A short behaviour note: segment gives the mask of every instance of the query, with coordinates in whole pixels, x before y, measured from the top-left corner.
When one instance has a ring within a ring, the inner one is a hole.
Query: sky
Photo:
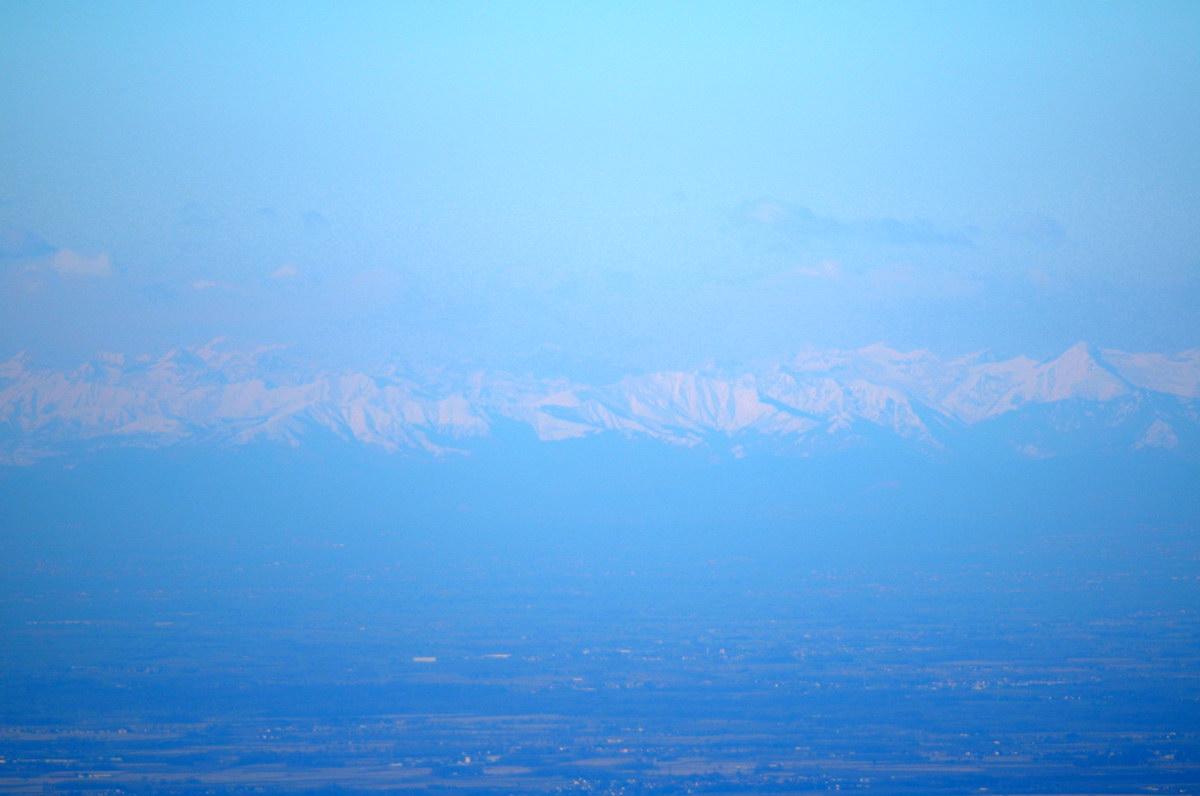
[[[101,350],[151,354],[224,336],[248,343],[277,344],[350,365],[394,357],[420,362],[463,360],[501,363],[546,352],[634,369],[781,357],[808,346],[850,348],[878,342],[947,355],[981,350],[1051,357],[1079,340],[1122,350],[1177,351],[1200,346],[1200,3],[926,3],[183,3],[15,2],[0,4],[0,360],[24,350],[46,364],[74,363]]]

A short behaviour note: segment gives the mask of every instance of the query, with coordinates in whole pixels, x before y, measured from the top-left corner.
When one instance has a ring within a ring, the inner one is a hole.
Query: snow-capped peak
[[[489,434],[500,418],[524,424],[545,441],[613,432],[694,447],[726,438],[744,453],[757,446],[802,452],[864,444],[886,438],[930,451],[944,450],[981,434],[1002,418],[1025,417],[1033,407],[1109,407],[1103,410],[1079,409],[1085,419],[1105,416],[1104,428],[1130,428],[1127,446],[1186,449],[1200,420],[1200,351],[1172,355],[1100,351],[1084,342],[1047,361],[976,354],[946,361],[927,351],[900,352],[879,344],[852,351],[806,349],[783,363],[737,372],[729,367],[644,373],[601,385],[475,369],[417,370],[391,362],[369,371],[325,369],[299,361],[274,346],[240,349],[219,340],[201,346],[175,349],[160,358],[102,354],[70,372],[36,369],[24,352],[0,366],[0,423],[11,431],[0,443],[0,460],[25,460],[29,450],[53,451],[72,444],[161,446],[191,438],[236,444],[272,439],[298,445],[315,430],[389,450],[444,452]],[[1006,422],[1009,449],[1049,451],[1041,431],[1027,429],[1039,440],[1020,439],[1022,425]],[[1085,427],[1059,418],[1057,427]]]

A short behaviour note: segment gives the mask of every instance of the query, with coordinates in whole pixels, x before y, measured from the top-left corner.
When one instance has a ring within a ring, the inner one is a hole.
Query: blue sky
[[[806,345],[852,347],[878,341],[947,354],[983,348],[1048,357],[1081,339],[1116,348],[1174,350],[1200,346],[1200,7],[1194,3],[757,3],[569,4],[13,3],[0,11],[0,358],[25,348],[44,360],[76,360],[100,348],[151,353],[216,337],[275,343],[348,362],[393,354],[410,359],[502,361],[547,348],[631,367],[687,366],[702,360],[782,356]]]

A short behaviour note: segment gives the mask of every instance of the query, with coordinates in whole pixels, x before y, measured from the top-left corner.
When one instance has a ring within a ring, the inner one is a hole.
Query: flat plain
[[[464,556],[432,564],[303,539],[167,554],[160,551],[103,558],[63,554],[36,564],[10,562],[3,605],[3,677],[0,681],[0,792],[142,793],[363,792],[416,789],[452,793],[774,793],[845,790],[900,794],[976,793],[1079,794],[1192,793],[1200,789],[1200,581],[1196,544],[1187,529],[1156,529],[1125,543],[1087,547],[1081,538],[1049,535],[1021,550],[994,549],[902,560],[868,555],[763,561],[749,556],[649,562],[614,556]]]

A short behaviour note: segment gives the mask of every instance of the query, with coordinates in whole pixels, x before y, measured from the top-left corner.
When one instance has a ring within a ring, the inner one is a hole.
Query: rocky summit
[[[472,369],[466,366],[424,369],[393,362],[362,370],[332,368],[299,359],[282,347],[234,348],[220,340],[154,357],[104,353],[71,370],[40,368],[23,353],[0,365],[0,462],[10,465],[116,447],[223,446],[273,442],[297,447],[318,436],[409,455],[441,457],[467,453],[503,428],[522,427],[544,443],[606,434],[709,450],[720,457],[771,454],[810,456],[872,446],[903,447],[936,457],[981,451],[1030,458],[1159,449],[1190,457],[1200,450],[1200,352],[1130,353],[1079,344],[1043,362],[1026,357],[999,359],[984,352],[947,360],[926,351],[900,352],[879,344],[856,350],[804,350],[786,360],[737,370],[712,366],[694,370],[644,372],[599,385],[545,373]]]

